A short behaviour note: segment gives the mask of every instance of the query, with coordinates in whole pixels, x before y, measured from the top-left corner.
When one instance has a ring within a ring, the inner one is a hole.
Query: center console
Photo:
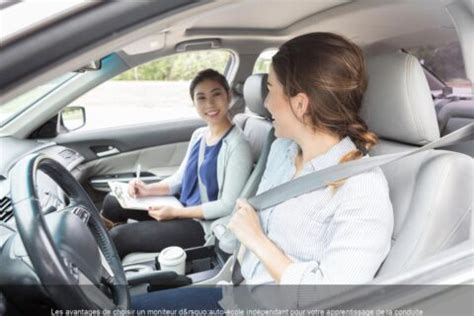
[[[184,275],[180,275],[173,271],[163,271],[160,266],[158,256],[141,262],[123,266],[126,276],[129,285],[134,292],[150,292],[164,289],[180,287],[203,282],[216,276],[221,270],[228,259],[229,255],[219,250],[219,248],[214,246],[204,246],[200,247],[190,248],[184,250],[186,254],[185,269]]]

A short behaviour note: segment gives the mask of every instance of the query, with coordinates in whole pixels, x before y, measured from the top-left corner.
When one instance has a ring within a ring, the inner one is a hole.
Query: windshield
[[[60,86],[70,79],[79,74],[71,72],[63,75],[45,84],[39,86],[1,105],[0,106],[0,127],[5,125],[9,121],[17,116],[25,110],[30,107],[43,98],[54,91]]]

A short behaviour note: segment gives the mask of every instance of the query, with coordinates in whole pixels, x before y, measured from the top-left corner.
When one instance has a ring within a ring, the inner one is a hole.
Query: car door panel
[[[54,139],[56,143],[73,149],[79,152],[85,159],[74,173],[77,178],[89,194],[99,208],[106,192],[108,192],[107,181],[111,180],[128,181],[134,177],[137,164],[141,165],[142,174],[146,182],[158,181],[172,174],[179,166],[186,152],[187,146],[193,131],[205,124],[200,120],[194,119],[162,123],[157,124],[148,124],[141,126],[129,126],[118,128],[112,128],[90,131],[80,131],[62,134]],[[117,151],[105,156],[99,154],[112,148]]]
[[[188,120],[165,122],[157,124],[148,124],[140,126],[134,125],[80,132],[80,130],[75,132],[61,134],[52,140],[61,145],[74,149],[84,156],[86,162],[102,158],[96,153],[100,153],[108,148],[112,147],[118,150],[117,154],[129,152],[157,146],[189,141],[193,131],[205,124],[200,119],[190,119]]]
[[[89,181],[93,188],[103,191],[108,191],[107,181],[120,181],[127,182],[135,177],[135,169],[138,163],[141,165],[141,179],[146,182],[152,182],[161,180],[171,175],[176,171],[184,157],[187,148],[188,142],[182,142],[178,143],[163,145],[111,156],[91,161],[83,165],[83,170],[94,177],[88,177]]]

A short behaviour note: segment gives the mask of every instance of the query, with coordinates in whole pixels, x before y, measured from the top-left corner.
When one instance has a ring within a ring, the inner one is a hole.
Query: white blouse
[[[373,278],[389,251],[394,222],[392,206],[390,201],[388,184],[380,167],[370,171],[351,177],[338,189],[327,187],[290,199],[276,206],[259,212],[260,222],[265,233],[293,262],[282,275],[281,284],[357,284],[369,282]],[[258,189],[258,194],[292,179],[295,173],[294,161],[298,150],[297,144],[287,139],[277,139],[272,146],[265,171]],[[350,138],[346,137],[324,154],[305,164],[299,176],[320,170],[339,163],[340,157],[356,148]],[[255,284],[272,283],[274,280],[257,257],[247,249],[241,264],[242,272],[247,284]]]

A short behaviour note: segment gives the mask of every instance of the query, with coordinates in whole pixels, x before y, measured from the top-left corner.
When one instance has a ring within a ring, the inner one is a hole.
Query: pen
[[[141,167],[141,165],[139,164],[137,164],[136,169],[136,178],[134,186],[134,194],[133,198],[137,199],[136,198],[136,185],[140,179]]]
[[[140,180],[141,166],[140,164],[137,164],[136,171],[136,180],[140,181],[138,180]]]

